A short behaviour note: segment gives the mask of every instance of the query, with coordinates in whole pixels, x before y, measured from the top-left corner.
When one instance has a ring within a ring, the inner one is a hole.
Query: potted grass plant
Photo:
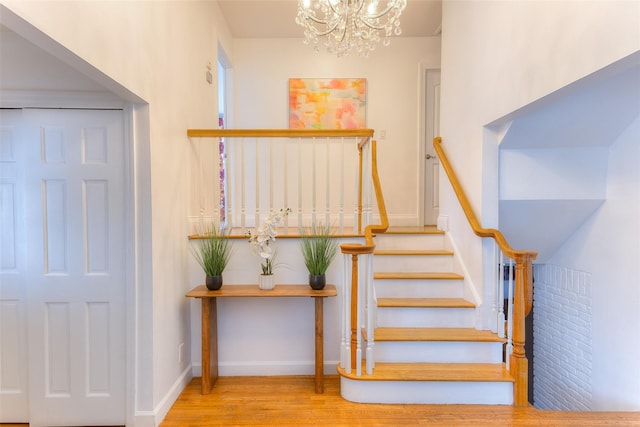
[[[210,290],[219,290],[223,283],[222,274],[230,259],[232,247],[226,231],[222,230],[219,231],[215,226],[211,226],[202,236],[199,240],[199,246],[197,249],[192,247],[193,254],[206,276],[206,287]]]
[[[326,284],[326,272],[338,252],[338,242],[332,235],[329,225],[314,224],[310,227],[302,228],[300,245],[305,265],[309,273],[309,284],[312,289],[318,290],[323,289]]]

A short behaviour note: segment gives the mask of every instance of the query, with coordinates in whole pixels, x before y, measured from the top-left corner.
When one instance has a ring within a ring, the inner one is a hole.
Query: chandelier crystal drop
[[[400,36],[401,32],[399,17],[406,6],[407,0],[299,0],[298,11],[296,23],[304,28],[305,43],[313,46],[315,51],[319,52],[322,44],[329,53],[336,53],[339,58],[350,53],[356,53],[361,56],[366,56],[373,51],[381,40],[384,46],[388,46],[392,35]]]

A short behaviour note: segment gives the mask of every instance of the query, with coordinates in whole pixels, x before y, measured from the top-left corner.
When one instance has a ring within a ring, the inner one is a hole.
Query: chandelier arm
[[[332,11],[335,15],[340,15],[339,11],[334,7],[333,3],[329,0],[327,2]],[[340,4],[344,1],[342,0],[335,4]],[[348,8],[347,9],[348,11]]]
[[[380,31],[385,29],[385,26],[377,26],[373,25],[362,19],[359,19],[360,22],[365,26],[371,29],[375,30]],[[357,26],[357,23],[356,24]]]
[[[373,50],[371,43],[377,43],[380,39],[380,32],[385,33],[385,43],[389,32],[394,26],[399,28],[399,18],[406,7],[407,0],[388,0],[384,9],[369,15],[365,11],[365,0],[310,0],[325,3],[322,7],[323,18],[318,17],[310,8],[300,6],[297,22],[306,28],[307,39],[317,45],[319,37],[328,37],[326,44],[328,51],[337,50],[339,57],[346,54],[357,46],[358,52],[366,57],[369,50]],[[324,27],[324,32],[320,29]]]
[[[368,28],[380,31],[385,29],[386,25],[382,25],[378,26],[373,24],[368,21],[378,19],[384,16],[388,13],[394,8],[396,7],[397,2],[394,2],[391,6],[387,6],[385,10],[375,15],[369,16],[371,15],[363,16],[358,16],[358,20]],[[400,14],[396,15],[396,19],[398,18]]]
[[[337,21],[333,26],[327,29],[326,31],[322,32],[316,32],[316,35],[321,37],[324,36],[325,36],[331,33],[337,28],[338,24]],[[314,28],[315,30],[315,27]]]
[[[388,13],[394,8],[396,8],[396,7],[398,3],[399,2],[395,1],[391,5],[387,5],[386,9],[381,12],[377,13],[379,14],[367,16],[368,19],[376,19],[380,18]],[[403,7],[401,11],[404,9]]]

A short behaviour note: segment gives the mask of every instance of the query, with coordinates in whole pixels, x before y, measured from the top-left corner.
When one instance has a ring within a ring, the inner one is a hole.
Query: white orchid
[[[277,251],[270,246],[271,242],[276,240],[277,232],[277,226],[291,211],[290,207],[279,211],[271,211],[269,215],[265,218],[264,223],[257,228],[257,232],[248,231],[249,242],[253,247],[253,252],[266,261],[261,266],[263,274],[268,275],[273,274],[274,261],[277,253]]]

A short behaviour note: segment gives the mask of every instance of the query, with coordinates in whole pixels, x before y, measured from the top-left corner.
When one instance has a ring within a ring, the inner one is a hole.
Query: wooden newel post
[[[513,312],[513,351],[510,357],[510,372],[515,380],[514,389],[514,406],[528,406],[528,362],[525,352],[525,318],[526,302],[525,293],[527,286],[525,281],[528,275],[530,280],[531,257],[527,254],[516,257],[516,269],[515,290]]]

